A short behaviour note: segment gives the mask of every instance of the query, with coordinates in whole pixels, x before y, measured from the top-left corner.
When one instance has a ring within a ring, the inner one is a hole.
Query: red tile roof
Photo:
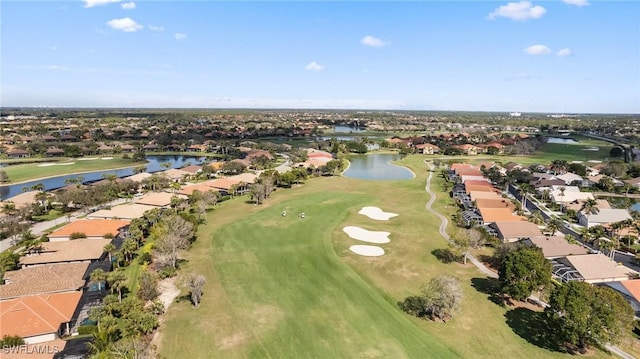
[[[129,225],[129,221],[108,219],[87,219],[85,220],[78,220],[68,224],[50,234],[49,237],[65,237],[69,236],[73,233],[83,233],[88,237],[100,237],[110,233],[115,236],[122,227]]]
[[[82,295],[82,291],[76,291],[72,292],[35,295],[0,301],[0,337],[7,335],[17,335],[21,337],[29,337],[57,332],[61,324],[70,321],[74,313]]]

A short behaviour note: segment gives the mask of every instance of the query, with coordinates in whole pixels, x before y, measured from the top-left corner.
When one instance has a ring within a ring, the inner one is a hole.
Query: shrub
[[[97,328],[96,325],[82,325],[78,327],[78,334],[81,335],[86,335],[91,334],[95,332]]]
[[[73,232],[72,234],[71,232],[70,239],[72,240],[76,239],[85,238],[87,237],[85,233],[79,232]]]
[[[106,239],[112,239],[114,238],[114,234],[112,233],[107,233],[102,236]]]
[[[164,279],[176,276],[177,274],[177,269],[172,267],[166,267],[161,270],[160,270],[158,274],[161,279]]]
[[[8,348],[23,345],[25,344],[25,342],[20,336],[16,335],[4,335],[0,341],[0,348]]]

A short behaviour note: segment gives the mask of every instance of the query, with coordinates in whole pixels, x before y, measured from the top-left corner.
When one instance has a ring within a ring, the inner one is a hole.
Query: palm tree
[[[519,185],[520,190],[522,205],[523,209],[526,209],[527,194],[531,193],[533,189],[534,188],[530,185],[526,183],[524,183]]]
[[[102,285],[107,279],[108,273],[103,270],[103,269],[100,268],[93,270],[90,275],[90,282],[98,284],[98,290],[102,290]]]
[[[122,291],[125,287],[125,282],[127,281],[127,277],[125,273],[120,270],[116,270],[118,271],[110,272],[107,278],[107,282],[108,282],[112,292],[117,291],[118,295],[119,302],[123,301],[122,300]]]
[[[111,265],[112,261],[112,255],[115,250],[116,250],[116,246],[112,243],[109,243],[103,247],[103,251],[107,253],[110,265]]]
[[[587,227],[581,227],[579,231],[580,237],[581,237],[583,242],[588,243],[592,243],[594,239],[594,237],[592,231]]]
[[[542,192],[542,199],[546,204],[549,199],[551,194],[551,190],[549,188],[545,188]]]
[[[560,194],[559,193],[560,199],[560,206],[561,212],[564,212],[564,204],[563,200],[565,196],[566,187],[562,186],[558,188],[560,189],[559,190]]]
[[[557,218],[553,217],[548,220],[546,229],[549,233],[549,235],[553,236],[557,230],[558,230],[562,227],[563,223],[559,218]]]
[[[588,198],[590,199],[585,200],[582,205],[579,211],[579,212],[584,214],[587,220],[587,226],[589,222],[589,218],[591,214],[596,214],[599,212],[599,208],[597,206],[598,204],[596,200],[592,198]]]
[[[544,219],[541,211],[539,210],[535,210],[529,218],[529,220],[533,223],[537,225],[540,225],[544,223]]]

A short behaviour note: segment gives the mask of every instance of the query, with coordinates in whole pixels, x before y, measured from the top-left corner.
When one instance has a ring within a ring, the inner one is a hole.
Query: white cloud
[[[366,46],[375,47],[382,47],[387,46],[390,44],[389,43],[378,38],[369,35],[362,38],[361,43]]]
[[[132,2],[129,2],[121,4],[122,9],[129,10],[135,9],[136,7],[136,6],[135,2],[131,1]]]
[[[307,70],[319,72],[325,69],[325,66],[321,65],[314,61],[311,62],[305,66],[306,71]]]
[[[47,65],[43,68],[50,70],[59,70],[61,71],[68,70],[68,67],[56,65]]]
[[[532,55],[542,55],[550,53],[552,51],[547,46],[539,44],[535,45],[533,45],[526,48],[524,50],[527,54]]]
[[[568,48],[563,48],[557,52],[557,55],[561,57],[565,57],[572,56],[573,54],[573,52]]]
[[[119,30],[126,32],[135,32],[142,29],[144,27],[139,24],[134,20],[130,18],[126,17],[121,19],[114,19],[107,22],[107,24],[114,29]]]
[[[563,0],[564,3],[575,6],[580,7],[588,6],[589,4],[590,3],[586,0]]]
[[[175,33],[174,36],[175,39],[178,40],[183,40],[187,38],[187,35],[183,33]]]
[[[89,8],[97,6],[105,5],[111,3],[116,3],[122,1],[120,0],[84,0],[85,4],[84,6],[85,8]]]
[[[518,21],[522,21],[532,19],[537,19],[541,17],[546,13],[546,9],[543,7],[538,5],[534,6],[530,1],[521,1],[519,2],[512,2],[499,7],[489,14],[488,18],[492,20],[496,19],[498,17],[503,17]]]
[[[160,26],[148,25],[149,30],[154,31],[159,31],[157,32],[164,31],[164,27]]]

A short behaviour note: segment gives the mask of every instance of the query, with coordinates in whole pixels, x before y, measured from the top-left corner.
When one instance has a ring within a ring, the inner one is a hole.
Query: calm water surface
[[[0,199],[4,200],[22,193],[24,187],[31,187],[41,183],[44,185],[45,190],[51,190],[68,185],[64,182],[68,179],[75,178],[82,176],[85,182],[93,182],[103,179],[105,174],[114,174],[119,177],[124,177],[134,175],[133,168],[124,168],[126,169],[98,171],[80,174],[68,175],[64,175],[7,186],[0,186]],[[152,156],[147,156],[146,172],[152,173],[164,170],[163,163],[170,163],[171,168],[177,168],[184,167],[187,161],[194,165],[198,165],[204,163],[205,157],[184,156],[180,155],[172,156]]]
[[[349,156],[350,165],[347,171],[345,171],[344,176],[353,178],[369,180],[401,180],[413,178],[413,173],[406,168],[391,164],[390,162],[401,158],[400,154],[369,154],[367,155],[359,155]]]

